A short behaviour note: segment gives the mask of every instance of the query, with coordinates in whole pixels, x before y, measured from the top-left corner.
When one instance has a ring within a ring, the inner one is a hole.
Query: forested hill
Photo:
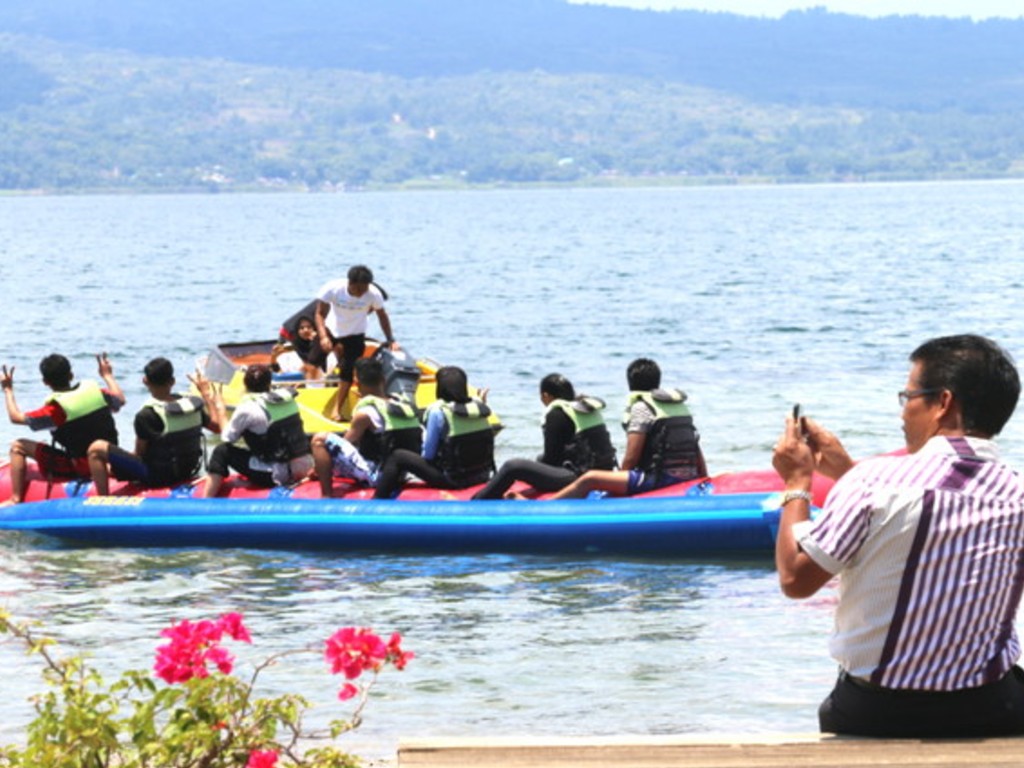
[[[581,182],[629,177],[710,180],[828,180],[1024,176],[1024,21],[897,17],[870,19],[812,10],[772,20],[691,11],[652,12],[542,0],[5,0],[0,8],[0,189],[119,189],[348,188],[378,184],[432,183]]]
[[[688,11],[655,12],[589,5],[572,5],[560,0],[149,0],[10,0],[0,5],[0,30],[40,36],[97,47],[176,57],[210,57],[270,66],[343,69],[427,78],[490,72],[593,73],[662,78],[772,102],[902,107],[957,105],[965,107],[1024,106],[1024,21],[896,17],[871,19],[821,11],[793,12],[778,20]]]

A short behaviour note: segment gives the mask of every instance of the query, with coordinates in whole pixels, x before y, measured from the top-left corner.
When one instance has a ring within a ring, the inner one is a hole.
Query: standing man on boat
[[[363,265],[350,267],[346,279],[332,280],[322,286],[318,292],[315,322],[322,350],[325,354],[333,351],[339,363],[340,379],[337,396],[331,416],[332,420],[339,421],[353,380],[354,363],[364,354],[369,313],[376,313],[386,344],[393,347],[395,342],[389,317],[384,307],[387,294],[374,283],[372,270]]]
[[[200,374],[190,378],[201,396],[174,394],[175,377],[172,363],[162,356],[149,361],[144,368],[143,383],[151,397],[134,418],[135,450],[130,452],[106,440],[96,440],[90,446],[88,452],[89,467],[97,495],[108,496],[110,473],[119,479],[138,482],[149,488],[169,487],[189,482],[197,476],[202,467],[204,451],[203,428],[218,434],[221,430],[220,417],[224,410],[218,387]]]
[[[811,420],[789,418],[774,451],[773,464],[786,484],[775,555],[782,591],[794,599],[813,595],[837,575],[839,592],[831,651],[841,667],[836,685],[818,710],[821,731],[880,737],[983,737],[1024,733],[1024,671],[1016,665],[1022,649],[1014,625],[1024,585],[1024,480],[1000,459],[994,439],[1012,415],[1020,394],[1019,374],[1009,356],[994,342],[971,334],[930,339],[911,353],[908,380],[899,394],[907,454],[878,456],[855,465],[837,438]],[[837,480],[820,515],[810,521],[811,478],[815,470]]]
[[[54,445],[26,439],[17,439],[10,448],[11,494],[7,504],[17,504],[23,502],[27,481],[27,459],[32,458],[47,478],[86,479],[90,476],[87,454],[88,448],[95,440],[102,439],[116,445],[118,436],[113,415],[125,404],[125,396],[113,374],[112,367],[106,353],[96,355],[99,375],[107,385],[103,389],[95,381],[85,380],[72,385],[73,375],[70,363],[64,355],[50,354],[41,361],[39,367],[43,382],[54,392],[41,408],[26,412],[21,411],[16,401],[14,390],[14,367],[3,366],[0,381],[4,393],[7,412],[11,423],[28,425],[33,431],[51,430]]]
[[[268,365],[257,364],[247,367],[243,379],[247,392],[228,421],[222,400],[218,400],[220,411],[219,422],[226,425],[222,431],[222,441],[210,455],[207,478],[201,494],[205,498],[215,498],[232,468],[255,485],[265,487],[292,485],[306,478],[314,468],[308,438],[303,429],[301,417],[293,392],[283,389],[272,389],[272,373]]]
[[[415,407],[407,400],[389,396],[386,390],[386,379],[382,363],[376,357],[360,358],[355,365],[360,397],[354,408],[350,426],[343,436],[326,432],[318,433],[312,438],[311,448],[322,497],[329,499],[332,495],[333,477],[346,478],[367,486],[375,487],[380,467],[391,453],[400,448],[419,453],[422,447],[422,428]]]

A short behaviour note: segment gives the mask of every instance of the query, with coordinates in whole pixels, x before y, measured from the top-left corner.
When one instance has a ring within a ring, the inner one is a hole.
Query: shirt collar
[[[962,436],[954,437],[943,435],[938,435],[929,439],[919,452],[923,455],[958,455],[962,457],[994,461],[999,459],[999,452],[998,447],[994,440],[982,438]]]

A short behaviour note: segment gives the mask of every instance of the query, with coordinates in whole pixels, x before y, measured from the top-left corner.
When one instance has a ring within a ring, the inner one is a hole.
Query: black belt
[[[843,669],[839,674],[839,681],[843,683],[848,683],[852,686],[866,690],[879,692],[886,691],[890,692],[897,690],[881,686],[859,677],[853,676]]]
[[[877,693],[883,693],[900,696],[935,697],[943,697],[967,691],[978,691],[988,688],[996,688],[1009,678],[1015,677],[1017,667],[1013,668],[1001,679],[981,686],[977,688],[963,689],[948,691],[942,690],[938,691],[911,689],[903,689],[881,686],[863,678],[854,676],[841,668],[838,678],[840,683],[845,683],[860,689]]]

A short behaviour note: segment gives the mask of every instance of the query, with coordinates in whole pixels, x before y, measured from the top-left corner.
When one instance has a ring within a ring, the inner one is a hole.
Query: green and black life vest
[[[492,410],[480,400],[473,399],[466,403],[454,403],[439,401],[436,405],[444,415],[448,426],[448,432],[440,447],[437,459],[440,468],[455,487],[463,487],[487,481],[494,469],[494,432],[488,418]]]
[[[195,477],[201,466],[203,454],[202,434],[203,414],[203,399],[197,396],[179,395],[173,401],[149,400],[144,407],[150,407],[162,422],[163,430],[161,434],[149,439],[144,460],[154,484],[176,484]]]
[[[101,439],[116,445],[118,441],[118,435],[112,411],[101,388],[94,381],[82,381],[73,389],[54,393],[47,399],[61,407],[66,417],[65,423],[53,430],[53,439],[66,450],[72,458],[81,458],[86,456],[89,446],[94,440]]]
[[[267,433],[259,435],[247,430],[244,434],[245,442],[256,457],[266,463],[286,462],[310,452],[308,436],[304,432],[300,413],[293,393],[281,389],[263,393],[250,394],[243,397],[243,402],[248,400],[257,402],[267,414],[269,422]]]
[[[574,435],[572,441],[564,447],[564,466],[580,475],[590,469],[613,470],[617,465],[615,449],[605,422],[603,412],[606,406],[604,401],[596,397],[583,395],[573,400],[555,399],[549,404],[546,414],[554,409],[560,410],[570,419],[574,428]]]
[[[700,457],[699,434],[694,426],[692,416],[685,402],[688,396],[679,389],[657,389],[647,392],[631,392],[623,420],[623,427],[627,427],[631,407],[638,401],[645,403],[654,414],[655,423],[647,434],[638,468],[646,473],[652,473],[659,478],[667,474],[685,481],[699,477]]]
[[[422,446],[422,428],[415,408],[409,401],[390,398],[384,398],[373,395],[365,395],[357,402],[353,411],[353,416],[363,410],[372,409],[380,415],[383,425],[383,432],[364,431],[359,442],[359,451],[368,460],[380,464],[395,450],[401,448],[420,454]]]

